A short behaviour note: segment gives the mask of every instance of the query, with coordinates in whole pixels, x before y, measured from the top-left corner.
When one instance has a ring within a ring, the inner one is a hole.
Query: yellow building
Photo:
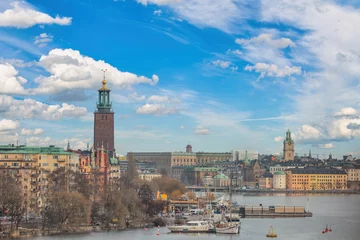
[[[189,152],[173,152],[171,155],[171,162],[172,162],[171,166],[193,166],[197,165],[197,158],[195,153]]]
[[[273,174],[272,174],[268,172],[264,174],[259,178],[259,188],[262,189],[271,189],[273,186]]]
[[[347,189],[347,182],[348,176],[346,172],[342,170],[340,170],[333,168],[326,168],[308,167],[310,168],[296,169],[298,168],[290,169],[286,170],[287,176],[287,188],[293,190],[342,190]]]
[[[40,196],[39,194],[41,187],[47,183],[47,174],[61,167],[77,171],[79,159],[78,154],[64,151],[64,149],[51,145],[48,147],[29,147],[22,145],[18,146],[10,145],[0,145],[0,170],[6,170],[11,173],[16,177],[17,181],[21,183],[24,190],[24,195],[30,208],[40,207],[41,203]]]

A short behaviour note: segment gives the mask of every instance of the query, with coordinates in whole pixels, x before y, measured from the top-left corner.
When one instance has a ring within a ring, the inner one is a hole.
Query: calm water
[[[270,225],[273,225],[279,239],[304,240],[308,239],[345,240],[360,240],[360,195],[306,195],[300,196],[280,194],[274,195],[237,195],[236,200],[241,204],[257,205],[262,203],[264,206],[275,205],[290,205],[306,206],[306,201],[309,197],[309,210],[314,214],[312,218],[304,218],[252,219],[242,219],[241,235],[233,236],[221,236],[213,234],[196,234],[192,235],[184,234],[167,234],[167,228],[161,228],[160,232],[160,236],[156,236],[157,229],[124,231],[122,232],[92,233],[87,235],[65,236],[47,237],[36,238],[36,240],[62,240],[66,239],[83,240],[91,240],[106,239],[110,240],[127,239],[151,240],[160,239],[178,240],[187,239],[205,240],[214,239],[222,240],[229,239],[241,239],[248,240],[267,239],[265,236],[268,231]],[[330,233],[322,234],[321,232],[326,223],[331,225],[333,231]]]

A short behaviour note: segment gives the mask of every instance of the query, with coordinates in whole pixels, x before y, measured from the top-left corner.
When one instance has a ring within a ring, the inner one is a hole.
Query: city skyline
[[[202,5],[200,0],[181,1],[142,0],[114,1],[31,1],[21,2],[7,0],[0,2],[0,144],[17,143],[31,145],[55,145],[65,147],[69,141],[72,148],[86,148],[87,142],[93,143],[94,114],[103,75],[102,69],[107,69],[106,80],[111,92],[112,109],[115,113],[115,149],[120,155],[132,151],[185,151],[186,144],[191,144],[195,151],[207,151],[220,152],[251,149],[266,154],[281,154],[286,130],[291,129],[295,143],[295,153],[304,154],[311,149],[314,156],[331,154],[339,158],[347,153],[360,157],[360,95],[358,54],[360,48],[357,42],[360,32],[356,27],[360,20],[360,5],[350,1],[309,1],[305,3],[286,1],[259,1],[252,5],[230,0],[220,2],[208,0]],[[214,16],[214,12],[225,14]],[[80,8],[84,11],[72,11]]]

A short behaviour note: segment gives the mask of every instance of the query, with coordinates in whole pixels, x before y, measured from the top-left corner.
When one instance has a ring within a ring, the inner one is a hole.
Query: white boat
[[[184,233],[188,233],[186,232],[193,233],[206,233],[211,232],[214,230],[214,226],[210,222],[206,221],[190,221],[183,225],[177,225],[169,226],[168,228],[171,232],[175,232],[180,233],[178,232]]]
[[[223,223],[219,223],[215,225],[215,229],[216,233],[225,234],[238,234],[240,231],[240,222],[225,222]]]

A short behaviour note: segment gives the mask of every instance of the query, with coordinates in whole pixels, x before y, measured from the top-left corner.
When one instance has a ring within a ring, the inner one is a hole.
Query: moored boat
[[[240,231],[240,222],[222,222],[224,223],[219,223],[215,225],[215,229],[216,233],[225,234],[238,234]]]
[[[169,226],[168,228],[171,232],[176,233],[207,233],[212,232],[214,231],[214,227],[211,222],[205,221],[190,221],[185,224],[181,225],[177,225]]]

